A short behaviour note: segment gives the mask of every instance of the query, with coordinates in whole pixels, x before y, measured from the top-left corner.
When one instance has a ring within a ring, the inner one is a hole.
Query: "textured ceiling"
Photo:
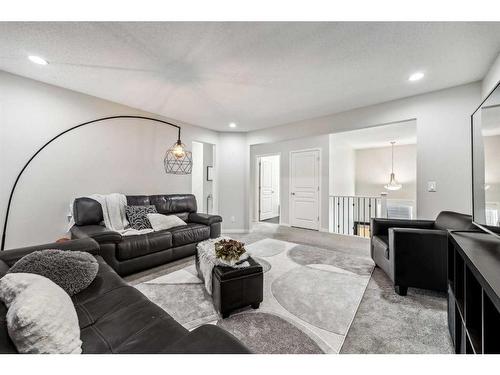
[[[500,23],[283,23],[140,23],[18,23],[0,23],[0,69],[215,130],[228,130],[228,122],[237,122],[238,130],[247,131],[325,115],[349,109],[462,84],[482,79],[493,60],[500,52]],[[27,60],[27,55],[40,55],[51,63],[47,66],[35,65]],[[407,81],[409,74],[418,70],[427,73],[422,81],[411,83]]]

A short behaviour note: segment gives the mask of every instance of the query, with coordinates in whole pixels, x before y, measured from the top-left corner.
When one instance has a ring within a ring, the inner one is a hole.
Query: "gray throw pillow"
[[[157,213],[156,207],[153,205],[137,206],[126,206],[125,208],[127,219],[130,223],[130,227],[137,230],[152,229],[151,224],[148,219],[147,214],[152,214]]]
[[[19,260],[10,268],[9,273],[28,273],[40,275],[49,279],[59,286],[67,293],[71,296],[80,292],[88,287],[96,277],[99,266],[95,257],[88,253],[77,251],[67,251],[52,249],[31,252]]]
[[[182,226],[186,225],[186,223],[176,215],[149,214],[146,215],[154,231],[158,231],[165,230],[175,227]]]

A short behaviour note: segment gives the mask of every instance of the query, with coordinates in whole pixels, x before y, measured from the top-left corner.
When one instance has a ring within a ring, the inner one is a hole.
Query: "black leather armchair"
[[[472,216],[449,211],[442,211],[435,220],[406,220],[375,218],[371,220],[371,255],[376,265],[382,269],[390,278],[393,282],[396,293],[400,295],[406,295],[408,287],[413,287],[441,291],[446,291],[447,247],[447,236],[448,230],[473,230]]]

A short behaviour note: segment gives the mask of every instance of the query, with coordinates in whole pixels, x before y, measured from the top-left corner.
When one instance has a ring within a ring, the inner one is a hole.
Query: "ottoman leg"
[[[250,306],[254,309],[258,309],[260,305],[260,303],[255,303]]]

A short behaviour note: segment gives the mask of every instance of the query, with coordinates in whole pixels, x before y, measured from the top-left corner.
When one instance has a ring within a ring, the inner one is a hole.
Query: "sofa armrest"
[[[162,353],[181,354],[247,354],[252,352],[247,347],[231,334],[217,326],[213,325],[202,325],[187,334],[167,347]]]
[[[7,263],[6,263],[2,260],[0,260],[0,278],[1,278],[6,275],[8,271],[10,268]]]
[[[408,228],[391,228],[389,231],[389,258],[393,262],[394,272],[394,281],[396,285],[402,285],[422,287],[427,287],[433,289],[445,290],[446,286],[448,232],[443,230]]]
[[[55,243],[52,243],[21,248],[17,249],[7,250],[0,252],[0,260],[4,261],[9,267],[26,255],[35,251],[50,249],[56,249],[72,251],[83,251],[95,255],[99,254],[99,244],[94,240],[90,238],[83,239],[80,239]]]
[[[122,235],[115,231],[110,230],[104,226],[98,225],[92,225],[80,226],[74,225],[70,231],[73,238],[91,238],[95,240],[99,243],[118,243],[122,241]]]
[[[190,213],[189,216],[189,222],[192,222],[207,225],[211,225],[215,223],[219,223],[222,222],[222,217],[218,215],[212,215],[200,213]]]
[[[434,229],[434,220],[415,220],[399,219],[377,218],[371,218],[371,235],[389,235],[389,228],[406,228],[429,229]]]

